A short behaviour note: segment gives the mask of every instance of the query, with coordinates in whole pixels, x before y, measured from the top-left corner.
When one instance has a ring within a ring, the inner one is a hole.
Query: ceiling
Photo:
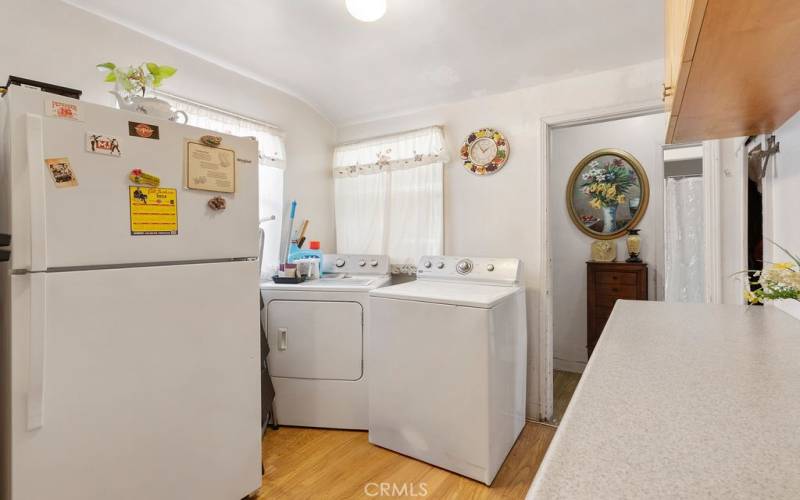
[[[288,92],[308,102],[336,125],[390,115],[452,101],[521,88],[564,77],[663,58],[663,0],[418,0],[388,0],[387,14],[375,23],[363,23],[349,16],[342,0],[138,0],[134,2],[111,2],[107,0],[65,0],[69,3]]]

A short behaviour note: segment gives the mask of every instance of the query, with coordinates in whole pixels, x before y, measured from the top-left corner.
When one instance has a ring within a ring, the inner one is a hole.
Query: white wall
[[[719,174],[720,204],[720,256],[721,304],[744,304],[745,277],[741,275],[733,276],[747,268],[747,208],[746,201],[747,175],[746,150],[743,145],[745,138],[733,138],[720,141],[720,170]]]
[[[774,163],[769,169],[765,180],[764,193],[765,219],[764,235],[796,255],[800,254],[800,223],[797,218],[800,213],[800,112],[774,133],[780,143],[780,152],[775,157]],[[765,261],[776,262],[786,261],[789,257],[765,241],[764,247]],[[800,302],[792,301],[783,301],[776,305],[795,317],[800,318]]]
[[[663,230],[663,174],[662,148],[666,132],[666,119],[663,113],[649,115],[555,129],[551,135],[551,158],[549,175],[550,195],[550,222],[552,230],[554,363],[555,368],[580,372],[587,361],[587,284],[586,261],[590,259],[590,245],[594,240],[579,230],[570,219],[565,200],[565,194],[570,175],[580,160],[593,151],[604,148],[624,149],[640,161],[649,180],[650,200],[644,216],[637,227],[641,229],[643,261],[648,264],[648,286],[650,299],[655,298],[656,280],[664,276],[657,264],[657,250],[658,232]],[[627,257],[624,237],[613,241],[617,246],[617,261],[624,261]]]
[[[663,78],[663,64],[661,60],[565,80],[549,84],[443,105],[401,116],[341,127],[338,132],[338,140],[342,142],[437,124],[444,125],[452,160],[445,169],[445,252],[452,255],[518,257],[524,261],[527,285],[529,348],[528,414],[533,418],[538,418],[539,384],[535,376],[538,351],[541,240],[540,233],[544,216],[540,211],[540,188],[543,178],[541,164],[541,118],[628,105],[660,103],[660,91]],[[464,170],[458,155],[462,141],[473,129],[492,126],[505,134],[510,144],[510,155],[506,166],[494,176],[478,177]]]
[[[335,129],[327,120],[305,103],[289,95],[227,70],[116,24],[55,0],[19,0],[4,2],[0,19],[0,45],[3,49],[0,59],[0,76],[2,85],[9,74],[84,90],[83,100],[112,106],[114,100],[107,92],[110,86],[102,81],[104,76],[95,69],[96,64],[108,61],[123,65],[152,61],[177,67],[179,72],[164,84],[163,89],[170,92],[278,125],[286,132],[288,166],[285,179],[285,199],[298,199],[298,217],[311,218],[310,238],[322,240],[323,249],[333,250],[335,246],[332,205],[333,195],[330,166]]]

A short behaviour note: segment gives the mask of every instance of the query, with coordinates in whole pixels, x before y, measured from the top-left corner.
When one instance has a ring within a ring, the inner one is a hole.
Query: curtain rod
[[[431,125],[414,129],[391,133],[382,134],[380,135],[357,139],[342,143],[337,144],[335,147],[341,147],[384,138],[401,135],[408,134],[425,130],[432,128],[441,128],[444,132],[444,125]]]
[[[226,114],[241,119],[256,123],[283,133],[282,129],[276,125],[259,119],[237,113],[214,106],[201,102],[160,90],[155,90],[154,93],[163,95],[167,97],[193,105],[206,108],[219,113]]]

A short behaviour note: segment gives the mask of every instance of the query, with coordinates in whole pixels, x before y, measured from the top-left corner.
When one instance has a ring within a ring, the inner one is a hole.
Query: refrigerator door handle
[[[30,278],[30,303],[29,334],[29,362],[27,404],[27,430],[32,431],[42,427],[44,420],[44,394],[45,360],[46,305],[46,273],[31,273]]]
[[[31,252],[30,271],[42,271],[47,269],[46,248],[46,236],[47,232],[46,223],[45,180],[45,170],[43,147],[43,121],[40,115],[28,113],[26,117],[26,147],[30,188],[30,222]]]

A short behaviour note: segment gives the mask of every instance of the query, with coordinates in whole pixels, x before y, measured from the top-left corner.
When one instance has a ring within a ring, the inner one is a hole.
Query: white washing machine
[[[372,443],[480,481],[490,485],[522,429],[525,421],[527,339],[525,293],[521,278],[521,262],[516,259],[425,257],[419,263],[416,281],[377,289],[370,292],[372,334],[368,359],[370,364],[370,412],[369,439]]]
[[[390,284],[388,256],[358,255],[323,255],[322,278],[298,284],[261,283],[261,291],[265,305],[263,320],[270,350],[268,363],[276,394],[274,408],[278,424],[285,425],[366,430],[368,426],[368,375],[365,357],[370,335],[366,324],[369,311],[368,291]]]

